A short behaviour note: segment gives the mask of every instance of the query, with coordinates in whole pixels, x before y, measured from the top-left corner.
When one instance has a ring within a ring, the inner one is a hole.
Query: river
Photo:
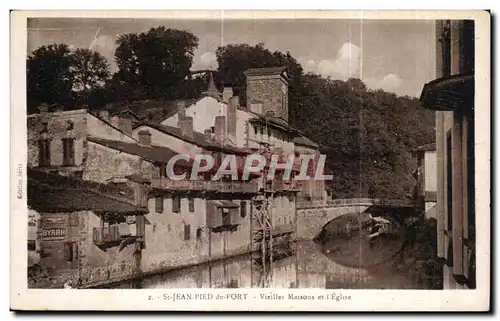
[[[297,242],[288,248],[288,255],[276,261],[264,271],[261,267],[252,263],[252,255],[244,255],[186,268],[179,269],[112,286],[116,288],[141,288],[145,289],[158,288],[280,288],[362,289],[413,289],[418,288],[411,280],[409,276],[398,272],[391,268],[391,261],[362,268],[343,265],[335,261],[337,256],[330,254],[325,254],[321,246],[311,242]],[[376,255],[375,252],[368,255]]]

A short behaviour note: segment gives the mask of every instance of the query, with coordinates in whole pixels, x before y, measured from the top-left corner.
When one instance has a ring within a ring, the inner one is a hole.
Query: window
[[[194,196],[190,195],[188,198],[189,204],[189,210],[190,212],[194,212],[195,209],[193,208],[195,207]]]
[[[30,251],[36,251],[36,241],[34,240],[28,240],[27,246],[27,250]]]
[[[50,140],[48,139],[38,140],[39,150],[39,166],[50,166],[51,162],[50,144]]]
[[[74,125],[72,121],[67,121],[67,130],[70,131],[74,129]]]
[[[241,218],[245,218],[247,214],[247,203],[246,201],[242,201],[240,205],[240,214]]]
[[[64,254],[65,260],[69,262],[73,262],[77,259],[78,255],[78,244],[75,242],[66,242],[68,243],[64,243]]]
[[[213,125],[211,128],[210,126],[211,133],[214,134],[215,132],[215,128]]]
[[[196,236],[197,240],[200,240],[202,236],[202,228],[197,228],[196,232]]]
[[[163,197],[161,196],[156,196],[155,201],[155,212],[159,213],[163,213],[164,209],[163,204]]]
[[[173,197],[172,202],[172,211],[175,213],[179,213],[180,211],[180,207],[181,203],[180,196],[177,195]]]
[[[260,134],[263,135],[264,133],[264,131],[263,127],[260,127]]]
[[[74,139],[72,138],[64,138],[66,139],[62,139],[63,145],[63,164],[66,165],[74,165]]]
[[[258,130],[257,126],[253,126],[254,130],[255,137],[256,135],[257,137],[258,131]]]
[[[223,208],[222,211],[222,223],[224,226],[231,225],[231,218],[229,209],[225,208]]]
[[[142,189],[139,196],[139,206],[142,207],[147,207],[148,205],[148,193],[143,189]]]
[[[184,224],[184,240],[190,240],[191,235],[190,234],[190,225],[188,224]]]

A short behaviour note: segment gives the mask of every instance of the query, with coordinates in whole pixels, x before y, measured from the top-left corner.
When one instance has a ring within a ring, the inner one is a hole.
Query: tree
[[[51,45],[41,46],[28,56],[27,63],[27,89],[28,111],[32,110],[38,105],[43,103],[51,105],[55,104],[67,106],[72,104],[72,97],[73,77],[70,68],[72,61],[70,48],[65,44],[53,44]]]
[[[265,48],[264,44],[260,43],[254,46],[246,44],[232,44],[220,47],[216,51],[218,66],[219,81],[224,85],[233,87],[235,96],[239,94],[242,104],[246,104],[246,79],[244,75],[245,71],[251,68],[286,66],[290,77],[290,85],[289,110],[295,109],[298,103],[299,96],[297,94],[300,89],[303,72],[302,66],[293,58],[289,52],[283,53],[278,51],[272,52]]]
[[[161,26],[139,34],[127,34],[120,36],[117,40],[117,48],[115,52],[115,59],[120,71],[117,75],[116,80],[133,87],[140,87],[147,98],[157,98],[161,97],[176,98],[176,88],[185,82],[185,78],[189,75],[194,55],[194,51],[198,45],[198,38],[188,31],[173,29],[168,29]]]
[[[42,46],[35,50],[28,58],[27,63],[28,107],[31,112],[38,104],[60,105],[67,109],[75,105],[97,106],[102,105],[105,94],[103,88],[110,75],[109,66],[106,59],[97,52],[80,48],[73,51],[65,44],[57,44],[53,45]]]
[[[103,87],[110,76],[109,65],[106,58],[101,55],[100,53],[87,49],[78,48],[71,56],[72,59],[71,64],[71,69],[73,76],[73,90],[80,92],[88,92],[94,88]]]

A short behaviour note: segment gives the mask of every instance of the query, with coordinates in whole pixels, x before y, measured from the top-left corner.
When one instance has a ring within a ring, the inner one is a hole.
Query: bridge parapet
[[[399,206],[415,206],[415,201],[391,199],[364,198],[349,198],[347,199],[328,199],[324,201],[301,201],[297,202],[297,209],[321,208],[328,207],[339,207],[362,206],[380,205]]]
[[[362,198],[353,198],[349,199],[335,199],[325,200],[322,202],[297,202],[297,216],[298,220],[297,229],[298,239],[312,239],[319,233],[325,224],[334,219],[343,215],[351,213],[361,213],[368,209],[371,205],[381,205],[409,207],[415,206],[415,202],[411,201],[382,199]]]

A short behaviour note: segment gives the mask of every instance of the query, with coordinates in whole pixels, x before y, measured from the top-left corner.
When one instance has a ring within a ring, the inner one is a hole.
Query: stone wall
[[[116,177],[124,177],[133,174],[138,174],[144,177],[149,178],[158,177],[159,173],[159,169],[151,163],[142,159],[138,156],[120,152],[120,151],[92,142],[87,142],[87,146],[88,154],[84,169],[83,179],[98,182],[105,183],[110,179]]]
[[[264,115],[269,111],[274,112],[274,116],[284,119],[288,121],[288,85],[280,75],[274,75],[270,76],[251,76],[247,77],[247,106],[248,106],[257,101],[262,102],[262,114]]]
[[[75,167],[81,166],[84,160],[84,145],[87,129],[87,118],[85,110],[76,110],[74,111],[46,113],[29,115],[27,118],[28,138],[28,167],[35,167],[39,166],[39,147],[38,142],[41,138],[50,140],[50,166],[59,166],[63,165],[63,138],[74,138],[74,163]]]
[[[325,206],[321,206],[306,208],[299,208],[297,211],[297,217],[298,221],[297,226],[297,239],[310,240],[319,234],[324,226],[330,221],[336,218],[349,213],[357,213],[362,212],[368,208],[368,205],[364,206],[347,206],[343,207]]]

